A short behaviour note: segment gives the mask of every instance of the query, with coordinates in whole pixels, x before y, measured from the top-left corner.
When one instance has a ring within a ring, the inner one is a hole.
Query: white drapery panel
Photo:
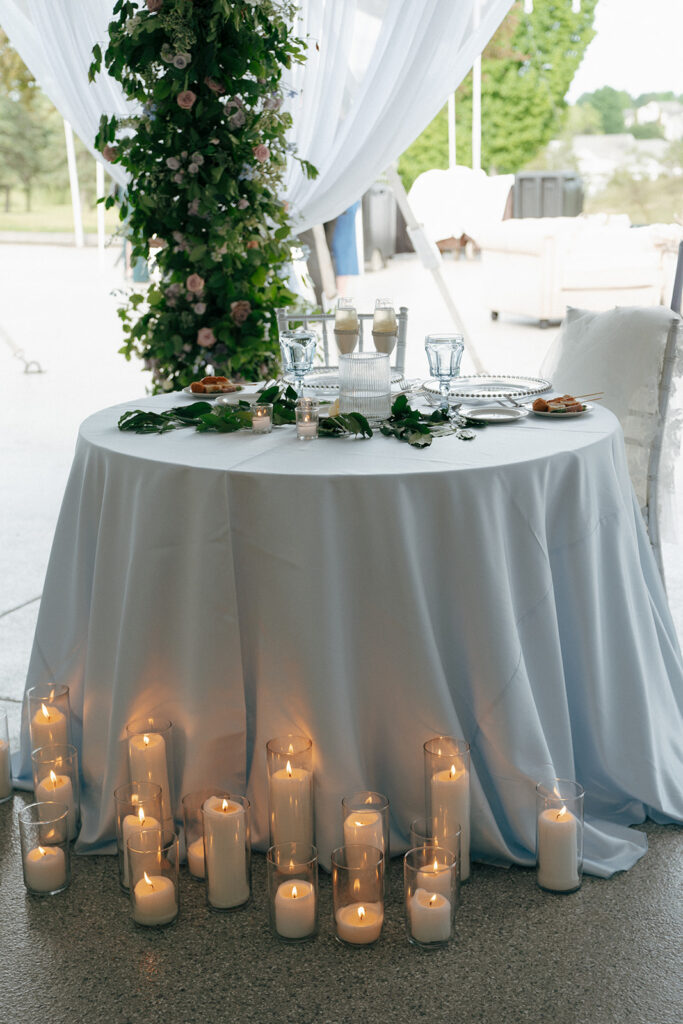
[[[310,39],[307,62],[286,73],[284,84],[296,92],[290,107],[294,120],[291,138],[300,156],[317,166],[320,177],[309,182],[295,160],[290,161],[284,191],[299,230],[335,217],[359,198],[385,168],[401,154],[439,110],[450,92],[459,84],[511,6],[513,0],[302,0],[297,31]],[[93,84],[86,79],[94,43],[104,46],[114,0],[1,0],[0,24],[44,91],[92,152],[101,113],[125,116],[132,110],[117,82],[102,73]],[[113,178],[123,185],[127,178],[122,168],[106,165]]]

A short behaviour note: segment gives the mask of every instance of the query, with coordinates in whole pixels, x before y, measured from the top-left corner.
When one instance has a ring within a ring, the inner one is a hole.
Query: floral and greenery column
[[[287,93],[286,69],[304,58],[304,42],[292,34],[294,6],[274,0],[116,0],[106,52],[95,46],[91,78],[104,66],[121,83],[134,108],[130,118],[103,117],[96,143],[105,158],[124,167],[130,176],[120,211],[135,259],[155,251],[157,271],[149,288],[133,290],[120,312],[126,340],[121,350],[128,359],[137,354],[153,370],[155,391],[176,389],[203,375],[208,364],[231,377],[250,379],[267,376],[278,352],[274,308],[291,303],[293,297],[282,279],[291,233],[284,204],[278,198],[287,155],[285,134],[292,118],[281,108]],[[316,171],[303,161],[307,174]]]

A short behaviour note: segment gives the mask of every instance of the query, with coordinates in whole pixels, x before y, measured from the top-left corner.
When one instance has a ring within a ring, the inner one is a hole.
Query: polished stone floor
[[[401,859],[392,863],[392,887],[383,934],[376,946],[354,949],[339,946],[332,934],[330,876],[321,874],[321,926],[316,940],[295,946],[279,943],[268,930],[264,856],[253,857],[253,901],[243,910],[225,915],[207,910],[203,883],[193,881],[181,868],[181,913],[174,926],[161,930],[139,928],[132,923],[127,899],[119,889],[115,857],[74,857],[72,886],[59,896],[40,898],[27,896],[23,885],[16,814],[29,795],[20,793],[0,808],[0,1021],[4,1024],[147,1024],[151,1021],[178,1024],[310,1024],[402,1024],[417,1021],[442,1024],[679,1024],[683,1018],[681,879],[683,872],[683,836],[680,829],[646,824],[650,851],[633,869],[605,881],[585,876],[581,890],[568,896],[554,896],[536,889],[534,871],[475,866],[459,906],[455,939],[449,948],[428,954],[408,945],[403,927]]]

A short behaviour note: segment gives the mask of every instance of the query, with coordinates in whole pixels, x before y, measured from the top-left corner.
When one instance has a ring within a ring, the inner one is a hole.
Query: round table
[[[502,864],[535,862],[534,784],[554,776],[579,780],[586,789],[585,868],[602,876],[632,865],[647,847],[644,834],[626,827],[648,815],[662,821],[683,819],[679,696],[683,690],[681,657],[661,584],[628,476],[620,426],[606,409],[560,422],[531,416],[515,424],[487,426],[470,443],[449,436],[420,451],[390,438],[296,441],[294,427],[276,428],[270,435],[197,433],[190,427],[159,436],[119,432],[116,421],[126,408],[157,409],[177,405],[181,396],[171,395],[103,410],[83,422],[47,573],[27,685],[50,681],[69,684],[83,773],[81,851],[114,848],[113,789],[127,779],[125,723],[147,713],[173,720],[176,811],[183,793],[212,784],[250,797],[256,847],[268,845],[265,741],[287,732],[309,735],[314,742],[317,841],[323,864],[341,839],[341,798],[367,788],[390,796],[393,852],[405,849],[409,821],[424,812],[423,742],[438,733],[467,738],[472,747],[472,850],[474,858]],[[24,723],[20,778],[30,785],[29,743]]]

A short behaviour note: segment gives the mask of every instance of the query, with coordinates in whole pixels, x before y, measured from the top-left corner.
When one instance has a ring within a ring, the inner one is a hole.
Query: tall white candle
[[[204,815],[205,867],[208,889],[208,899],[212,906],[223,909],[241,905],[249,899],[249,887],[246,844],[246,817],[244,808],[237,802],[218,797],[211,797],[203,805]]]
[[[31,720],[31,726],[30,730],[32,749],[55,744],[63,745],[68,743],[67,717],[55,706],[43,702]]]
[[[577,818],[565,807],[542,810],[538,822],[538,872],[537,879],[540,886],[555,891],[570,891],[579,886],[577,833],[578,827]]]
[[[122,832],[123,854],[124,867],[123,872],[123,885],[127,887],[129,883],[128,860],[128,849],[127,844],[129,839],[133,836],[139,835],[142,829],[161,828],[160,823],[157,819],[152,816],[145,817],[144,808],[141,804],[137,814],[130,814],[125,816],[122,823]]]
[[[150,926],[163,925],[172,922],[177,914],[178,910],[175,887],[171,879],[161,875],[150,875],[145,872],[134,888],[133,911],[133,918],[138,924]]]
[[[361,844],[377,848],[384,853],[385,851],[384,834],[381,814],[375,811],[356,811],[346,816],[343,824],[344,838],[344,845]]]
[[[433,833],[438,845],[457,853],[449,842],[459,825],[461,830],[460,847],[460,877],[463,882],[470,876],[470,794],[469,773],[463,768],[458,768],[454,762],[449,769],[440,770],[433,775],[431,781],[431,803],[433,823]]]
[[[10,755],[9,743],[0,739],[0,800],[3,800],[10,796],[12,789]]]
[[[68,810],[67,820],[68,836],[70,840],[75,838],[77,829],[77,808],[71,780],[67,775],[57,774],[51,769],[48,775],[38,782],[35,789],[35,798],[37,802],[50,801],[58,802],[66,805]]]
[[[191,842],[187,847],[187,858],[188,868],[190,872],[195,878],[204,879],[205,875],[204,840],[201,836]]]
[[[63,887],[67,880],[65,855],[63,850],[57,846],[38,846],[28,851],[24,861],[24,873],[26,885],[31,889],[37,892],[52,892]]]
[[[162,817],[165,822],[172,818],[173,810],[171,802],[167,760],[166,744],[163,736],[156,732],[132,735],[129,739],[129,770],[131,782],[149,781],[162,787]]]
[[[352,903],[340,908],[336,913],[336,919],[337,933],[341,939],[350,943],[360,945],[372,943],[378,939],[381,933],[384,914],[382,904],[366,903]]]
[[[275,895],[275,922],[277,932],[283,937],[296,939],[308,936],[315,930],[315,891],[312,884],[304,880],[297,880],[280,883]]]
[[[426,943],[449,940],[451,933],[451,902],[441,894],[418,888],[409,900],[409,911],[411,934],[416,941]]]
[[[269,789],[272,844],[294,842],[313,845],[313,793],[312,789],[313,775],[308,769],[293,767],[288,760],[285,768],[276,770],[269,778]]]
[[[431,893],[438,893],[450,900],[452,892],[451,869],[448,865],[441,863],[435,858],[433,863],[419,870],[417,876],[417,885],[420,889],[425,890]]]

